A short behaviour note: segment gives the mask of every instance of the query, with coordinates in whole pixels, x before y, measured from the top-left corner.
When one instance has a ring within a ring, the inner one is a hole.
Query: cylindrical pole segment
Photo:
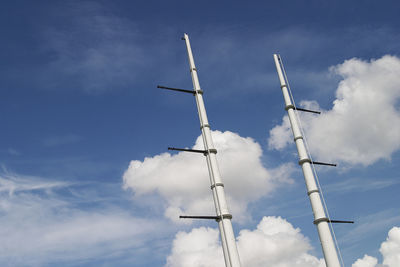
[[[274,54],[274,58],[282,90],[285,103],[285,108],[288,114],[293,134],[299,157],[299,164],[301,165],[305,180],[307,190],[314,216],[314,224],[316,224],[325,260],[327,267],[340,267],[340,263],[329,226],[329,219],[326,217],[325,212],[320,195],[312,169],[311,162],[306,149],[298,122],[295,115],[294,106],[291,100],[285,78],[283,74],[279,55]]]
[[[216,156],[216,152],[212,139],[210,126],[208,122],[206,111],[202,95],[203,91],[201,90],[190,44],[188,35],[184,33],[184,39],[186,43],[192,80],[194,88],[196,101],[200,122],[200,126],[205,150],[207,151],[206,156],[214,202],[216,211],[216,215],[220,218],[218,222],[226,267],[240,267],[240,261],[238,253],[231,221],[232,216],[229,212],[225,196],[224,188],[218,166]]]

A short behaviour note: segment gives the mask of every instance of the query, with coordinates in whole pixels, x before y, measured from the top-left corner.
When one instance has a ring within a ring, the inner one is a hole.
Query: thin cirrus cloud
[[[54,136],[48,137],[43,140],[43,145],[47,147],[53,147],[63,145],[71,144],[76,143],[82,140],[82,137],[78,135],[72,134],[66,134],[68,135]]]
[[[125,88],[138,78],[139,73],[148,61],[145,56],[144,46],[137,43],[142,39],[135,23],[130,20],[111,15],[104,6],[91,2],[77,4],[71,3],[66,4],[62,14],[63,20],[63,25],[56,24],[48,25],[38,33],[44,44],[37,50],[46,56],[46,61],[33,71],[32,80],[42,87],[53,90],[61,89],[78,90],[96,94],[118,88]]]
[[[380,179],[374,178],[373,179],[358,177],[353,177],[340,182],[336,182],[329,185],[324,191],[327,192],[333,192],[342,194],[350,192],[363,192],[382,189],[394,186],[400,183],[399,179],[393,178],[378,178]]]
[[[166,199],[165,216],[175,221],[183,214],[214,214],[214,208],[206,164],[202,157],[191,153],[182,152],[174,155],[166,153],[147,158],[142,161],[133,160],[124,174],[124,188],[132,190],[136,197],[148,194],[156,193]],[[267,170],[261,162],[262,150],[259,144],[252,139],[242,137],[235,133],[227,131],[226,132],[214,131],[212,133],[215,145],[218,150],[218,159],[222,178],[225,184],[227,200],[232,213],[237,222],[244,222],[250,218],[246,208],[249,203],[269,194],[279,185],[293,182],[289,177],[294,167],[290,165],[284,165],[272,170]],[[203,149],[202,138],[198,136],[193,149]]]
[[[359,223],[352,229],[353,230],[340,238],[341,242],[348,244],[358,244],[362,242],[372,233],[374,233],[382,229],[388,229],[394,225],[398,225],[400,221],[400,215],[396,215],[398,214],[397,210],[392,208],[392,209],[381,210],[375,213],[365,216],[361,216],[354,219]]]
[[[308,239],[300,233],[300,229],[294,227],[288,222],[280,217],[263,217],[255,230],[241,230],[237,238],[237,243],[242,265],[258,267],[265,266],[278,266],[283,267],[296,266],[301,267],[305,266],[316,267],[321,267],[325,266],[323,259],[319,259],[309,253],[312,249]],[[190,266],[197,267],[206,267],[223,266],[222,248],[218,241],[219,234],[217,229],[201,227],[192,229],[190,233],[182,232],[177,233],[173,242],[171,253],[168,257],[166,267],[172,267]]]
[[[0,193],[8,193],[9,196],[11,196],[15,193],[22,192],[29,192],[41,190],[50,190],[69,186],[71,183],[64,182],[60,181],[50,181],[37,178],[39,177],[27,176],[23,176],[12,173],[6,170],[3,170],[3,174],[0,178]]]
[[[392,154],[400,149],[400,112],[397,105],[400,98],[400,59],[395,56],[386,55],[381,58],[372,60],[368,62],[354,58],[331,68],[331,72],[338,74],[342,77],[337,89],[332,109],[324,111],[320,116],[301,115],[303,125],[309,142],[311,153],[319,158],[326,160],[343,162],[349,165],[361,165],[368,166],[380,160],[389,160]],[[281,124],[274,127],[270,132],[269,147],[273,149],[281,150],[292,141],[290,126],[286,115]],[[302,106],[316,108],[320,108],[315,101],[304,101]]]
[[[0,233],[2,240],[0,247],[0,266],[41,266],[71,264],[83,261],[95,261],[100,259],[104,262],[118,254],[123,256],[126,251],[130,251],[126,258],[135,257],[135,251],[139,248],[141,254],[146,253],[147,248],[143,248],[151,238],[156,229],[167,229],[160,226],[158,221],[135,217],[127,211],[110,203],[103,205],[99,195],[94,201],[92,191],[86,192],[84,188],[67,183],[54,181],[37,177],[27,177],[14,174],[2,173],[0,179],[0,211],[2,215],[0,219]]]

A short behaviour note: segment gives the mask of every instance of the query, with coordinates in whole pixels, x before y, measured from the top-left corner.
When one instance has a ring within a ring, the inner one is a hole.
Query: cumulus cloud
[[[400,148],[400,111],[398,105],[400,97],[400,59],[394,56],[387,55],[379,59],[369,61],[369,62],[354,58],[331,68],[331,72],[338,74],[342,77],[337,89],[332,109],[323,111],[319,116],[302,115],[302,122],[308,138],[311,151],[318,158],[330,161],[340,161],[349,164],[356,164],[369,165],[381,159],[390,159],[391,155]],[[293,139],[287,118],[284,117],[282,124],[275,127],[270,131],[269,144],[270,148],[281,150]],[[312,101],[305,101],[302,106],[319,108],[317,103]]]
[[[368,255],[364,255],[363,259],[358,259],[351,267],[376,267],[380,266],[387,267],[395,267],[400,266],[400,227],[393,227],[388,233],[387,240],[382,243],[379,251],[381,252],[383,259],[383,264],[378,264],[377,258]]]
[[[237,239],[237,244],[241,260],[243,266],[274,266],[283,267],[296,266],[323,267],[325,265],[322,259],[318,259],[309,253],[311,246],[308,239],[302,235],[299,229],[294,227],[287,221],[279,217],[264,217],[254,230],[241,230]],[[224,266],[222,249],[218,241],[219,234],[216,229],[202,227],[194,229],[190,233],[180,232],[177,234],[173,243],[171,254],[167,259],[167,267],[192,266],[205,267]]]
[[[205,160],[198,154],[182,152],[174,155],[166,153],[147,158],[142,161],[133,160],[124,174],[124,188],[133,190],[136,196],[153,193],[159,194],[166,200],[165,215],[173,220],[177,220],[180,214],[215,214],[207,169]],[[235,133],[229,132],[212,131],[215,146],[219,150],[217,155],[223,181],[224,181],[228,204],[236,221],[244,221],[247,215],[246,210],[247,204],[268,194],[282,182],[292,182],[288,176],[292,169],[291,165],[276,169],[277,176],[273,177],[261,162],[262,150],[259,144],[250,138],[244,138]],[[195,142],[194,149],[204,149],[201,136]]]
[[[381,251],[384,261],[383,259],[383,264],[390,266],[388,267],[400,266],[400,227],[393,227],[389,232],[386,241],[383,242],[380,248],[380,253]]]
[[[167,259],[167,266],[170,267],[187,266],[200,267],[213,267],[224,266],[224,262],[222,250],[219,240],[219,233],[218,229],[200,227],[202,228],[194,228],[190,233],[182,232],[177,233],[173,242],[171,255]]]
[[[286,116],[288,115],[284,116],[282,120],[282,124],[280,125],[275,126],[274,128],[270,130],[270,136],[268,140],[268,142],[269,148],[274,149],[281,150],[286,147],[289,143],[293,141],[290,123],[288,116]]]
[[[0,266],[31,266],[58,265],[62,263],[74,264],[79,261],[92,261],[100,259],[105,262],[117,254],[121,256],[130,251],[128,258],[135,254],[135,249],[141,248],[142,255],[146,250],[141,247],[153,237],[152,233],[158,229],[164,229],[159,222],[133,216],[129,212],[109,203],[105,206],[95,202],[101,202],[99,197],[93,201],[93,192],[88,193],[68,183],[50,181],[42,178],[21,176],[13,174],[0,174],[0,235],[2,239],[0,246]],[[71,195],[70,190],[75,192]]]
[[[352,267],[375,267],[377,265],[378,261],[377,259],[368,255],[363,255],[365,256],[361,259],[358,259],[353,265],[352,263]]]

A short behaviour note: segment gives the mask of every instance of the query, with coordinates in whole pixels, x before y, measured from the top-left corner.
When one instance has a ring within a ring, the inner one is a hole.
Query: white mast
[[[224,187],[219,170],[216,155],[217,151],[214,147],[211,134],[210,126],[208,122],[206,111],[202,95],[203,91],[201,90],[190,44],[188,35],[186,33],[183,38],[185,40],[187,49],[190,68],[197,106],[204,146],[209,173],[211,185],[218,223],[221,236],[221,239],[226,267],[240,267],[240,262],[231,221],[232,217],[228,209],[224,191]]]
[[[325,211],[311,166],[312,163],[309,157],[304,143],[302,134],[297,120],[295,114],[295,107],[291,100],[288,90],[288,86],[287,84],[281,68],[280,56],[274,53],[274,58],[282,90],[285,103],[285,108],[288,114],[299,157],[299,164],[301,165],[304,176],[307,189],[307,193],[310,199],[312,209],[314,216],[314,223],[317,227],[318,233],[327,267],[340,267],[339,259],[328,223],[332,221],[325,215]]]

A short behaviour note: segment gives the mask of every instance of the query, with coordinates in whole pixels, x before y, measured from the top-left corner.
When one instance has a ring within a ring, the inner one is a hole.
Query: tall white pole
[[[240,267],[240,261],[236,245],[235,238],[231,222],[232,216],[229,212],[227,205],[224,191],[224,187],[219,170],[216,155],[217,151],[214,147],[212,139],[211,132],[202,95],[203,91],[201,90],[190,44],[188,35],[184,33],[184,41],[185,39],[188,54],[190,69],[195,95],[202,134],[205,152],[207,150],[206,157],[214,202],[217,216],[219,217],[218,222],[226,267]]]
[[[310,199],[312,209],[314,216],[314,223],[317,227],[318,233],[327,267],[340,267],[339,259],[328,223],[330,222],[325,213],[321,198],[311,166],[311,161],[308,155],[299,126],[298,122],[295,115],[294,106],[291,100],[285,78],[283,74],[279,55],[274,54],[274,58],[285,103],[285,108],[288,114],[299,157],[299,164],[301,165],[304,176],[307,189],[307,193]]]

